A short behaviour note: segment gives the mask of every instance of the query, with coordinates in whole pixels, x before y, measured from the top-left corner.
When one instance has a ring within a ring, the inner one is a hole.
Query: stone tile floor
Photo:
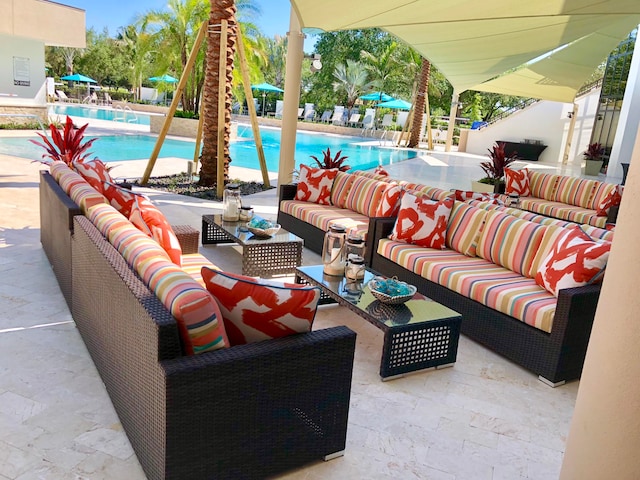
[[[378,376],[382,333],[344,308],[330,306],[319,309],[314,329],[343,323],[358,332],[346,455],[329,462],[318,462],[278,478],[307,480],[351,478],[360,479],[507,480],[522,478],[544,480],[558,477],[579,382],[574,382],[552,390],[533,375],[462,335],[455,367],[428,371],[383,383]],[[2,306],[0,317],[0,479],[140,479],[145,478],[73,321],[39,241],[38,172],[43,166],[23,159],[0,155],[0,299]],[[152,191],[148,193],[172,223],[188,223],[199,229],[201,214],[220,211],[220,204]],[[225,255],[234,246],[204,247],[201,252],[222,268],[240,270],[240,254]],[[275,219],[276,199],[274,190],[252,196],[250,200],[258,213]],[[427,162],[419,160],[391,166],[416,177]],[[454,156],[440,155],[443,171],[460,171],[448,167]],[[305,249],[304,264],[318,263],[318,256]],[[447,187],[455,181],[445,178],[441,185]]]

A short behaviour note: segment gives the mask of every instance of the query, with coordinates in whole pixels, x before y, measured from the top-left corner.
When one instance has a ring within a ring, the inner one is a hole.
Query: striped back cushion
[[[540,225],[497,211],[489,211],[486,217],[485,223],[478,242],[477,251],[478,256],[515,272],[527,276],[530,272],[532,263],[545,231],[548,227]]]
[[[50,164],[49,168],[51,176],[59,183],[59,179],[63,172],[71,170],[66,163],[61,161],[54,161]]]
[[[108,236],[108,232],[113,228],[117,228],[126,225],[131,225],[127,218],[110,205],[105,203],[96,205],[89,208],[86,214],[87,217],[100,232],[107,238]]]
[[[353,175],[363,176],[369,178],[376,180],[378,180],[388,182],[392,181],[392,179],[387,175],[380,174],[375,172],[376,171],[368,171],[358,170],[353,172]]]
[[[477,244],[487,211],[463,202],[455,201],[448,223],[446,237],[446,246],[458,252],[471,257],[476,257]]]
[[[106,198],[92,187],[77,173],[69,169],[60,171],[58,182],[62,188],[67,194],[80,208],[86,214],[89,208],[95,205],[107,202]]]
[[[554,199],[556,201],[571,205],[587,208],[591,201],[596,181],[584,179],[578,177],[562,176],[559,180],[556,189]]]
[[[610,230],[593,226],[588,224],[584,224],[580,227],[587,235],[593,239],[605,240],[610,242],[613,241],[614,234],[614,230]]]
[[[529,171],[530,179],[530,184],[531,196],[544,199],[553,200],[556,189],[556,186],[560,178],[560,175],[547,174],[533,171]]]
[[[539,271],[547,256],[551,251],[559,238],[566,233],[566,229],[564,227],[553,225],[548,225],[546,229],[532,263],[530,270],[526,275],[530,278],[535,278],[537,272]]]
[[[334,180],[331,192],[330,199],[331,204],[340,208],[345,208],[346,197],[356,176],[345,172],[339,171]]]
[[[344,208],[360,213],[369,217],[375,217],[376,211],[382,199],[384,192],[388,185],[387,183],[360,176],[356,176],[350,189],[347,195]]]
[[[130,224],[128,225],[120,225],[116,227],[112,227],[108,232],[108,240],[118,251],[132,268],[137,268],[138,264],[147,259],[157,257],[170,260],[168,254],[152,239]]]
[[[139,263],[136,269],[139,275],[176,319],[186,354],[198,354],[222,348],[229,346],[220,310],[215,300],[209,292],[180,268],[167,259],[159,256],[144,260]]]
[[[611,183],[599,182],[596,181],[595,184],[594,191],[589,204],[586,208],[597,210],[601,202],[616,189],[616,185]]]
[[[414,189],[417,193],[419,195],[425,196],[431,199],[441,201],[452,195],[452,192],[448,190],[444,190],[436,187],[424,186],[419,186],[419,188]]]

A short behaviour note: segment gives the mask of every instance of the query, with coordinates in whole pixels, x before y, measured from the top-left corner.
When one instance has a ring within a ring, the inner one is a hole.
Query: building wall
[[[543,163],[555,164],[562,163],[564,150],[571,121],[567,114],[574,109],[573,104],[548,101],[541,101],[513,114],[501,121],[479,130],[470,130],[468,134],[465,151],[472,154],[485,155],[488,149],[498,140],[517,142],[522,142],[526,139],[542,141],[547,147],[540,156],[539,161]],[[582,161],[581,153],[585,150],[590,140],[597,109],[600,90],[597,89],[577,100],[578,109],[568,161],[570,165]]]
[[[0,34],[0,103],[4,104],[15,98],[28,99],[34,99],[43,86],[45,81],[45,73],[44,42],[37,40],[10,36]],[[29,85],[24,85],[25,81]]]

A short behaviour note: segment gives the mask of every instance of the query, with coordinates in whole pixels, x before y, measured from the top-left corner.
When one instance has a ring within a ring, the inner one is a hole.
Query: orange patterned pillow
[[[111,177],[105,164],[100,159],[95,159],[91,161],[81,162],[74,162],[73,167],[94,189],[103,194],[105,193],[105,182],[113,183],[113,179]]]
[[[397,215],[400,205],[401,198],[403,191],[402,187],[391,182],[383,191],[382,198],[376,209],[375,217],[389,217]]]
[[[557,297],[559,290],[576,287],[592,283],[600,278],[608,260],[611,243],[606,241],[598,242],[594,241],[578,226],[568,228],[566,233],[560,237],[543,262],[535,278],[535,282]]]
[[[144,197],[144,195],[136,194],[111,182],[104,182],[104,196],[108,199],[110,204],[126,217],[130,216],[133,204],[137,196]]]
[[[617,185],[601,202],[598,206],[596,212],[596,216],[607,216],[611,207],[620,205],[624,188],[622,185]]]
[[[513,194],[517,194],[521,196],[530,196],[531,192],[528,173],[528,169],[515,170],[507,168],[504,169],[506,182],[505,191],[506,195]]]
[[[167,253],[174,264],[180,266],[182,252],[180,244],[172,228],[160,210],[156,207],[147,199],[139,195],[135,195],[135,199],[131,211],[129,219],[137,228],[155,240]]]
[[[207,289],[216,299],[221,310],[227,335],[232,345],[238,345],[291,335],[310,331],[315,315],[320,294],[319,288],[306,285],[284,283],[253,278],[203,267],[201,273]]]
[[[441,201],[432,200],[405,192],[403,196],[395,225],[390,239],[436,249],[445,249],[446,232],[448,221],[454,202],[453,196]]]
[[[333,182],[339,170],[337,169],[329,169],[313,168],[303,164],[300,167],[300,175],[296,193],[295,200],[311,202],[326,205],[330,205],[330,196]]]
[[[500,200],[500,195],[495,193],[476,192],[470,191],[464,191],[457,189],[452,190],[454,194],[455,200],[462,202],[466,202],[470,200],[486,201],[490,204],[495,205],[504,205],[504,201]]]

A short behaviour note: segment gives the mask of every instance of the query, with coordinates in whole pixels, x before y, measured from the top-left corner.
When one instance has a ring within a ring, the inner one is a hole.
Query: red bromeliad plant
[[[88,123],[79,128],[74,127],[72,119],[67,115],[62,135],[54,124],[50,124],[51,137],[51,141],[43,134],[37,133],[43,139],[44,144],[34,140],[29,140],[33,143],[44,148],[48,152],[42,155],[43,158],[50,158],[56,161],[63,161],[73,169],[73,162],[83,162],[91,154],[87,151],[95,140],[95,138],[82,143],[84,136],[84,132],[88,125]]]
[[[346,171],[350,169],[350,166],[342,164],[349,157],[345,156],[341,156],[341,150],[337,152],[333,158],[331,155],[330,148],[327,148],[327,150],[323,152],[323,160],[321,161],[315,156],[311,155],[311,158],[314,159],[318,166],[323,169],[331,169],[336,168],[342,171]]]
[[[485,173],[486,177],[480,180],[481,183],[485,183],[495,185],[501,182],[504,176],[504,169],[516,160],[517,156],[516,152],[512,152],[511,156],[507,156],[505,152],[505,142],[497,142],[490,150],[488,148],[490,161],[481,162],[480,166]]]
[[[604,146],[600,143],[592,143],[588,145],[587,150],[583,154],[585,159],[590,160],[603,160],[604,150]]]

